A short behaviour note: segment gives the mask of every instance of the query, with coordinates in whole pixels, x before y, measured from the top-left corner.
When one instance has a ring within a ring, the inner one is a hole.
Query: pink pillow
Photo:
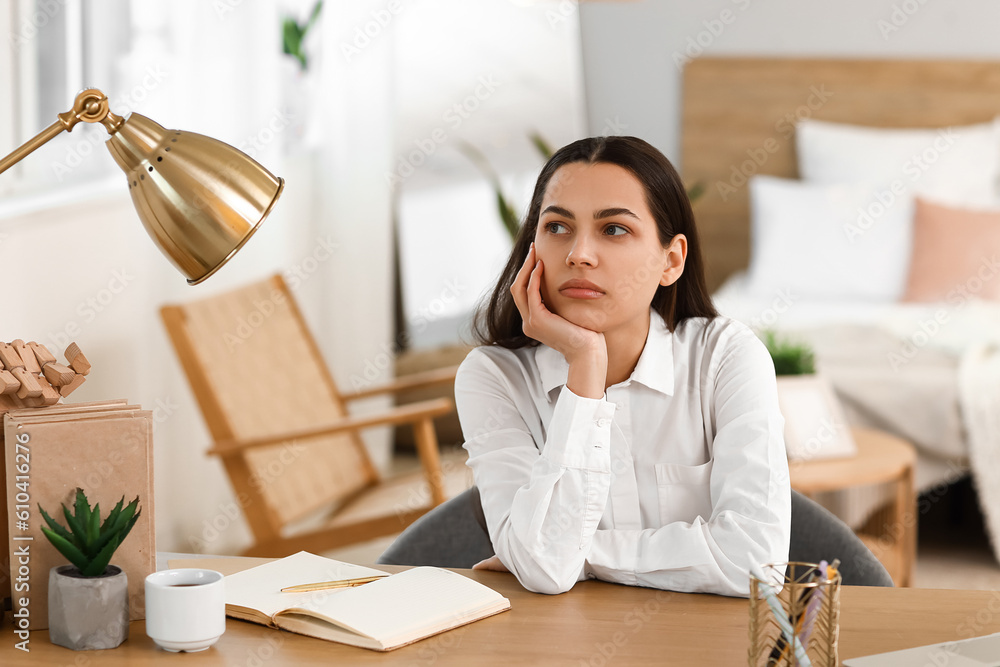
[[[903,301],[922,302],[966,300],[971,297],[1000,301],[1000,211],[957,208],[941,205],[917,198],[915,207],[913,244],[909,275]]]

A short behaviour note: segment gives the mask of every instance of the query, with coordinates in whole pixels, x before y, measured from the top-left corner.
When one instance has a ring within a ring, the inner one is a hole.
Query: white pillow
[[[895,301],[901,297],[907,276],[912,242],[913,198],[902,188],[873,187],[866,184],[819,185],[767,176],[755,176],[750,179],[749,190],[751,209],[751,260],[748,274],[750,294],[765,299],[774,297],[785,289],[793,298],[840,300]]]
[[[1000,181],[1000,117],[992,122],[974,125],[934,129],[893,129],[866,127],[804,119],[796,125],[796,142],[800,176],[805,181],[822,184],[861,182],[892,184],[897,181],[913,193],[947,204],[969,206],[990,206],[997,201],[997,188]]]

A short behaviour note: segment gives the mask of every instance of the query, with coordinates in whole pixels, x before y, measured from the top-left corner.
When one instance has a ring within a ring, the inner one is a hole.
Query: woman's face
[[[543,263],[542,298],[548,308],[571,322],[595,331],[607,333],[624,326],[646,327],[651,302],[658,286],[674,283],[683,271],[686,239],[677,234],[666,249],[659,241],[656,223],[647,205],[644,187],[628,170],[613,164],[576,162],[559,167],[549,182],[543,198],[535,241],[536,255]]]

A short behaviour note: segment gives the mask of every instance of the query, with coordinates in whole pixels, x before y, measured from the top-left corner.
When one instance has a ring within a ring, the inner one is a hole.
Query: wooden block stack
[[[55,404],[82,385],[90,371],[91,365],[75,342],[70,344],[65,353],[68,366],[58,363],[55,356],[44,346],[32,341],[27,343],[19,339],[9,343],[0,342],[0,413],[16,408],[47,406]]]

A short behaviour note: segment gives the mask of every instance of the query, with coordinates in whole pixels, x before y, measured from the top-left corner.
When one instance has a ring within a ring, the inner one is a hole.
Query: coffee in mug
[[[191,652],[204,650],[216,642],[225,630],[225,610],[224,577],[217,571],[205,569],[173,569],[156,572],[148,575],[145,581],[146,611],[146,634],[158,645],[167,651],[176,652],[182,651]]]

